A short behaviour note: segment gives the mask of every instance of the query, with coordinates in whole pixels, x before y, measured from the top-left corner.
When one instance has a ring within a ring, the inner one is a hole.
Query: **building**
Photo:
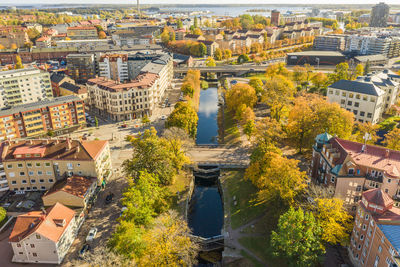
[[[280,12],[277,10],[272,10],[271,13],[271,24],[276,25],[274,26],[278,26],[280,24],[281,18]]]
[[[17,105],[31,103],[53,98],[53,96],[50,79],[50,74],[35,68],[28,68],[24,69],[21,69],[5,71],[0,72],[0,89],[1,93],[0,102],[0,108],[11,107]]]
[[[344,36],[336,35],[326,35],[324,36],[316,36],[313,43],[313,48],[314,50],[323,51],[344,51],[345,47],[345,38]]]
[[[64,83],[64,82],[75,83],[75,81],[73,80],[68,76],[62,73],[58,72],[53,72],[50,77],[53,90],[53,95],[56,96],[60,96],[60,85]]]
[[[400,177],[400,151],[391,150],[384,147],[375,146],[346,140],[325,133],[317,136],[315,145],[313,147],[313,154],[310,171],[310,175],[313,182],[322,186],[334,188],[334,196],[343,200],[347,208],[353,213],[356,211],[357,205],[363,191],[375,188],[379,188],[394,198],[399,199],[400,195],[400,191],[398,186]]]
[[[56,182],[42,197],[44,207],[54,206],[58,202],[68,207],[81,208],[86,208],[95,193],[97,186],[97,179],[92,177],[87,177],[73,176]]]
[[[99,76],[114,80],[123,82],[129,79],[128,66],[128,54],[105,54],[100,57],[99,62]]]
[[[26,43],[30,42],[29,41],[29,38],[27,34],[26,28],[21,26],[1,26],[0,29],[0,45],[4,46],[6,48],[17,48],[24,47]]]
[[[112,39],[115,45],[120,46],[146,45],[154,43],[153,39],[161,33],[161,27],[157,26],[150,26],[146,25],[144,26],[128,26],[124,27],[124,26],[116,28],[115,30],[111,32]]]
[[[128,56],[129,81],[122,83],[101,77],[88,80],[88,102],[92,109],[100,115],[116,121],[127,120],[139,118],[145,115],[151,115],[154,108],[161,100],[164,95],[166,89],[171,86],[171,82],[173,77],[173,59],[171,55],[167,54],[148,54],[136,53],[138,54]]]
[[[49,36],[43,36],[41,37],[36,40],[36,47],[41,48],[46,48],[51,47],[51,37]]]
[[[400,228],[400,209],[394,206],[394,202],[392,198],[380,188],[374,188],[366,191],[362,193],[362,199],[358,203],[354,226],[351,235],[351,241],[348,248],[350,259],[355,267],[367,267],[371,266],[378,267],[391,267],[398,266],[399,261],[400,245],[398,240]]]
[[[80,83],[84,83],[88,80],[95,77],[96,75],[96,67],[94,54],[70,54],[66,57],[67,61],[67,65],[68,71],[69,76],[77,82]]]
[[[199,42],[204,44],[206,46],[207,50],[207,55],[211,56],[212,57],[213,57],[215,52],[218,47],[219,49],[219,44],[213,41],[209,41],[208,40],[204,41],[199,41]]]
[[[73,95],[78,97],[86,103],[88,95],[87,88],[85,85],[76,85],[75,83],[67,82],[63,82],[59,87],[61,96],[68,96]]]
[[[60,264],[64,258],[68,251],[77,234],[78,226],[74,211],[57,202],[54,206],[42,211],[33,211],[18,216],[12,231],[9,237],[9,243],[11,244],[14,254],[12,262],[51,264]]]
[[[365,66],[367,63],[367,61],[370,65],[371,66],[376,66],[381,65],[383,66],[387,64],[388,63],[388,59],[385,55],[379,54],[374,55],[358,56],[354,57],[354,60],[355,64],[361,64]]]
[[[66,97],[59,97],[49,100],[21,105],[0,111],[0,140],[3,140],[19,138],[28,138],[38,136],[43,136],[50,132],[54,132],[56,134],[64,134],[85,126],[86,122],[84,112],[84,104],[82,100],[75,96],[68,96]]]
[[[76,26],[74,27],[68,27],[67,30],[67,35],[71,40],[75,40],[84,39],[82,40],[89,39],[98,39],[98,36],[96,27],[92,26]]]
[[[345,56],[341,53],[337,51],[305,51],[301,52],[287,53],[287,65],[301,65],[308,64],[316,66],[323,65],[332,65],[334,66],[340,63],[345,61]]]
[[[1,160],[10,190],[17,191],[44,191],[48,190],[58,181],[74,175],[88,177],[96,177],[98,186],[106,183],[107,179],[111,177],[112,171],[110,152],[108,141],[99,140],[89,141],[84,141],[72,140],[68,139],[42,139],[11,141],[4,141],[1,145],[0,149],[1,153]]]
[[[389,109],[396,102],[399,89],[400,76],[388,70],[385,70],[381,72],[359,77],[354,81],[346,80],[341,80],[332,84],[328,88],[327,97],[329,102],[334,102],[339,104],[343,108],[353,112],[356,120],[360,122],[369,122],[373,124],[378,123],[383,113]]]
[[[375,5],[372,9],[370,22],[369,26],[372,27],[386,27],[389,15],[389,6],[383,2],[378,3],[380,4]]]

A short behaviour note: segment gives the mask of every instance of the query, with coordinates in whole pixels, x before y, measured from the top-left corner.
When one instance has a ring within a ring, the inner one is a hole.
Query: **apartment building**
[[[104,77],[117,81],[125,81],[129,79],[128,66],[128,54],[105,54],[107,55],[102,55],[99,60],[99,76]]]
[[[385,4],[384,2],[380,2],[380,3],[372,7],[370,24],[370,27],[386,27],[389,15],[389,11],[390,9],[389,5]]]
[[[14,254],[11,262],[30,263],[53,264],[60,264],[64,258],[76,236],[79,227],[75,218],[75,211],[72,210],[57,202],[54,206],[42,211],[32,211],[18,216],[12,231],[9,237],[9,243],[11,244]]]
[[[400,151],[391,150],[383,147],[376,146],[345,140],[337,137],[333,137],[327,133],[317,135],[316,141],[313,147],[313,154],[310,171],[310,176],[313,182],[322,186],[334,188],[334,196],[343,200],[347,208],[353,213],[356,211],[358,202],[361,198],[362,192],[369,189],[380,188],[386,193],[394,198],[399,199],[400,195],[400,189],[399,185],[400,175]]]
[[[75,40],[84,39],[82,40],[89,39],[98,39],[98,36],[96,27],[92,26],[76,26],[74,27],[68,27],[67,30],[67,35],[71,40]]]
[[[324,36],[316,36],[313,43],[313,48],[314,50],[325,51],[344,51],[345,47],[345,38],[344,36],[336,35],[326,35]]]
[[[88,102],[91,108],[100,115],[116,121],[128,120],[132,119],[139,118],[145,115],[151,115],[155,105],[159,103],[164,95],[166,89],[170,87],[173,76],[173,59],[171,55],[167,54],[148,54],[136,53],[138,54],[128,56],[129,81],[122,83],[102,77],[91,79],[87,82],[88,90]]]
[[[91,141],[84,141],[72,140],[68,139],[42,139],[11,141],[4,141],[0,147],[1,157],[0,161],[3,166],[9,189],[15,191],[44,191],[48,190],[58,181],[74,175],[88,177],[97,177],[97,185],[101,185],[106,183],[107,179],[111,177],[112,171],[110,152],[108,141],[97,140]]]
[[[21,69],[5,71],[0,72],[0,90],[1,94],[0,99],[0,109],[11,107],[22,104],[26,104],[53,98],[53,97],[49,73],[33,68],[27,68],[25,69]]]
[[[53,131],[56,134],[61,134],[66,133],[86,125],[86,121],[84,111],[84,103],[79,97],[73,96],[65,96],[39,102],[22,105],[0,111],[0,141],[18,138],[27,138],[46,135],[49,131]]]
[[[391,37],[383,36],[378,36],[374,34],[362,35],[353,34],[351,35],[346,35],[346,46],[345,50],[348,52],[352,52],[361,55],[367,55],[382,54],[388,56],[389,52],[390,45],[392,41]]]
[[[377,123],[380,119],[383,113],[389,109],[396,102],[400,87],[400,76],[388,70],[377,73],[373,73],[366,76],[359,76],[356,81],[342,80],[334,83],[328,87],[327,95],[328,101],[338,103],[341,107],[353,112],[356,120],[360,122],[369,122],[373,124]]]
[[[0,45],[4,46],[6,48],[17,48],[24,47],[26,43],[30,42],[29,41],[29,38],[27,34],[27,30],[25,27],[19,26],[1,26],[0,29]]]
[[[49,36],[43,36],[39,38],[35,41],[36,47],[41,48],[46,48],[51,47],[51,37]]]
[[[355,267],[367,267],[371,266],[378,267],[394,267],[399,265],[399,258],[400,246],[398,239],[400,228],[400,209],[394,206],[394,202],[392,198],[380,188],[371,189],[362,193],[362,199],[358,203],[354,226],[351,236],[351,241],[348,248],[350,259]]]
[[[67,67],[69,76],[77,82],[80,83],[84,83],[88,80],[95,77],[96,75],[96,69],[95,58],[94,54],[70,54],[66,57],[67,61]]]

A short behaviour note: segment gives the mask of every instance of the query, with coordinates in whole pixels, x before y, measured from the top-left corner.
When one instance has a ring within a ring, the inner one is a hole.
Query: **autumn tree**
[[[286,64],[282,62],[278,63],[272,64],[267,67],[266,72],[265,74],[267,78],[271,79],[275,76],[277,75],[286,76],[286,78],[289,74],[289,72],[286,67]]]
[[[216,62],[215,62],[214,58],[210,57],[208,57],[206,61],[206,63],[205,61],[207,67],[214,67],[216,66]]]
[[[220,48],[216,48],[215,52],[214,53],[214,59],[219,61],[223,59],[223,54],[221,49]]]
[[[328,76],[325,73],[319,72],[315,74],[314,74],[312,78],[311,79],[312,84],[313,84],[315,89],[318,91],[319,91],[323,88],[326,88],[327,85],[329,80]]]
[[[99,39],[106,39],[107,37],[106,33],[103,31],[99,31],[98,34]]]
[[[23,69],[24,67],[22,63],[21,57],[17,55],[16,57],[16,61],[14,67],[16,69]]]
[[[106,266],[121,267],[136,266],[135,260],[129,259],[122,254],[118,254],[113,250],[108,248],[103,245],[99,245],[94,250],[86,252],[81,259],[72,261],[72,266],[88,266],[92,267],[97,266]]]
[[[384,143],[387,148],[395,150],[400,150],[400,128],[394,128],[392,131],[388,132],[385,136],[385,140]]]
[[[160,215],[154,222],[151,229],[144,234],[143,239],[146,248],[145,252],[139,260],[139,266],[192,266],[197,263],[196,259],[199,251],[199,246],[194,242],[190,238],[191,231],[186,222],[183,218],[179,217],[176,211],[170,211]]]
[[[281,155],[280,151],[269,144],[269,150],[263,154],[256,155],[251,158],[251,162],[245,173],[245,179],[249,180],[259,189],[258,196],[261,201],[269,201],[279,199],[281,203],[285,203],[286,205],[290,205],[294,203],[296,197],[301,193],[302,193],[306,186],[306,173],[301,171],[298,166],[299,161],[294,159],[289,159]]]
[[[264,85],[261,79],[256,77],[252,77],[254,78],[250,78],[249,85],[253,87],[255,90],[257,96],[261,96],[261,95],[263,91],[263,87]]]
[[[271,237],[271,246],[273,250],[273,254],[278,257],[285,259],[290,266],[303,267],[313,266],[317,263],[318,259],[325,251],[321,238],[323,230],[311,212],[305,212],[300,208],[296,210],[292,206],[287,212],[280,216],[276,232],[272,230]]]
[[[247,84],[239,83],[234,85],[233,85],[231,89],[226,92],[226,96],[225,96],[227,108],[231,111],[235,111],[239,106],[243,104],[251,108],[256,104],[257,99],[255,89],[251,86]]]
[[[360,143],[364,143],[366,141],[368,145],[369,144],[374,144],[377,142],[378,138],[377,131],[379,130],[380,126],[376,124],[373,124],[369,122],[362,123],[358,122],[357,124],[356,122],[354,129],[354,133],[351,138],[353,140]],[[368,140],[366,140],[364,138],[367,132],[368,134]]]
[[[307,95],[298,97],[294,101],[294,105],[289,113],[286,132],[287,131],[288,138],[297,148],[301,153],[304,148],[310,149],[314,141],[315,136],[322,132],[326,131],[337,135],[342,138],[348,138],[351,134],[353,126],[353,113],[343,109],[336,103],[328,103],[323,97],[313,94],[309,94]]]
[[[198,116],[196,111],[189,102],[180,102],[176,104],[174,109],[170,115],[167,120],[166,125],[167,128],[172,127],[176,127],[184,129],[193,139],[196,136],[197,132],[197,128]]]
[[[322,235],[322,240],[327,243],[334,245],[340,244],[344,245],[347,243],[349,235],[353,225],[352,217],[346,210],[343,205],[344,203],[342,199],[336,198],[317,198],[315,201],[315,206],[313,206],[314,215],[323,230]]]
[[[6,217],[6,210],[2,207],[0,207],[0,223],[3,222],[3,221]]]
[[[264,87],[264,91],[260,100],[265,103],[270,107],[271,113],[271,117],[278,121],[280,121],[282,117],[288,109],[289,106],[293,99],[296,92],[294,85],[291,81],[284,76],[279,74],[273,74],[273,76],[269,75],[271,78],[267,80]],[[282,73],[282,71],[279,71],[275,73]]]
[[[249,62],[250,60],[249,56],[246,54],[243,54],[239,55],[237,59],[237,63],[241,64],[244,63]]]
[[[330,78],[332,82],[336,82],[340,80],[349,80],[351,77],[349,71],[349,66],[347,62],[344,62],[337,64],[335,68],[334,73],[330,75]]]
[[[150,124],[151,121],[150,120],[148,116],[146,115],[144,115],[141,120],[142,124],[146,125]]]
[[[223,52],[223,58],[226,59],[230,59],[232,56],[232,51],[229,49],[225,49]]]
[[[181,91],[186,95],[192,98],[194,93],[194,89],[193,85],[189,82],[184,82],[186,83],[183,83],[181,87]]]

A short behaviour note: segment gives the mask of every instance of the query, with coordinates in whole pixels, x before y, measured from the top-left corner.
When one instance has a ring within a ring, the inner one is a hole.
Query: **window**
[[[7,167],[8,169],[12,169],[12,167],[13,169],[12,164],[8,164]]]
[[[353,110],[354,115],[357,115],[358,111],[359,110]]]
[[[32,163],[27,163],[27,167],[32,167]]]
[[[42,165],[40,163],[36,163],[35,165],[36,167],[40,167]]]
[[[359,102],[355,102],[354,105],[355,107],[359,107]]]
[[[334,183],[335,181],[335,177],[333,175],[331,178],[331,182]]]
[[[45,164],[46,167],[50,167],[51,164],[47,162]]]
[[[51,183],[55,180],[52,179],[47,180]]]
[[[44,173],[41,171],[36,172],[39,174],[37,175],[42,175]]]
[[[342,106],[343,105],[345,104],[345,100],[343,98],[341,101]]]
[[[18,244],[15,246],[20,247],[21,247],[21,244],[20,243],[16,243]]]
[[[35,245],[34,244],[30,244],[31,249],[32,248],[35,248]]]
[[[73,169],[73,164],[71,163],[67,163],[67,168],[69,169]]]
[[[39,179],[39,183],[44,183],[44,179]]]
[[[41,236],[38,234],[34,235],[36,236],[36,239],[41,239]]]
[[[22,184],[26,184],[27,182],[27,180],[22,180]]]
[[[17,164],[18,168],[22,168],[23,166],[23,164],[21,163],[19,163]]]
[[[33,171],[29,171],[28,173],[30,176],[34,175],[34,172]]]
[[[349,93],[349,96],[347,97],[352,98],[354,97],[354,94],[353,93]]]
[[[352,101],[348,101],[348,105],[351,106],[352,105]]]
[[[11,181],[11,184],[14,185],[16,184],[16,181]]]
[[[20,172],[19,175],[21,176],[25,176],[25,172]]]
[[[31,190],[37,190],[37,187],[35,186],[31,188],[33,189]]]
[[[361,185],[359,185],[356,187],[356,191],[359,192],[360,192],[362,188]]]
[[[389,180],[386,182],[390,183],[391,181],[391,179],[387,179]]]
[[[381,241],[383,244],[385,240],[384,236],[382,236]]]
[[[346,97],[344,96],[346,96],[346,92],[342,92],[342,96]]]
[[[33,257],[37,257],[37,253],[32,253]]]
[[[364,117],[365,116],[365,112],[363,111],[361,111],[360,114],[360,116]]]
[[[10,172],[9,175],[11,177],[15,177],[15,173],[14,172]]]
[[[351,167],[348,171],[349,176],[350,175],[353,175],[354,173],[354,169],[352,168]]]
[[[366,214],[365,219],[365,220],[369,220],[369,214]]]
[[[360,240],[363,240],[364,239],[364,235],[361,235],[360,238]]]
[[[374,267],[377,267],[379,263],[379,258],[380,260],[379,256],[376,256],[375,262],[374,263]]]
[[[50,171],[46,171],[47,176],[48,175],[52,175],[52,172]]]
[[[382,247],[380,245],[378,248],[378,252],[381,253],[382,251]]]
[[[357,203],[359,201],[360,197],[359,196],[355,196],[354,198],[354,202]]]
[[[367,116],[367,118],[372,118],[372,113],[368,113]]]
[[[31,185],[32,184],[36,183],[36,180],[34,179],[29,180],[31,181]]]
[[[20,255],[23,255],[23,252],[19,252]]]
[[[367,225],[363,224],[362,230],[366,230],[366,226]]]
[[[46,190],[46,187],[45,186],[41,186],[41,190]]]

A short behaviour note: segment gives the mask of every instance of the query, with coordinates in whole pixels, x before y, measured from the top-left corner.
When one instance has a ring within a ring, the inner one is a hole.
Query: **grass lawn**
[[[262,80],[266,80],[267,79],[265,75],[260,73],[256,73],[258,74],[251,74],[246,77],[247,78],[258,78]]]
[[[234,119],[233,118],[233,114],[227,111],[226,107],[225,109],[220,109],[218,116],[219,116],[219,122],[222,122],[222,112],[224,112],[224,114],[223,127],[220,126],[220,136],[224,137],[219,139],[221,139],[221,143],[225,144],[229,146],[236,146],[241,144],[240,135],[240,133],[236,123]]]
[[[229,198],[231,204],[230,208],[231,212],[231,225],[233,229],[237,228],[242,225],[247,223],[253,219],[260,215],[264,212],[266,207],[262,204],[258,204],[256,200],[256,196],[257,188],[249,181],[245,181],[243,177],[245,173],[242,171],[229,171],[223,179],[223,185],[226,189],[224,198]],[[233,199],[234,196],[236,196],[237,205],[235,207]]]
[[[260,263],[245,251],[243,250],[241,250],[241,255],[252,265],[246,265],[249,266],[257,267],[261,267],[264,266]],[[246,264],[241,265],[243,266]]]

